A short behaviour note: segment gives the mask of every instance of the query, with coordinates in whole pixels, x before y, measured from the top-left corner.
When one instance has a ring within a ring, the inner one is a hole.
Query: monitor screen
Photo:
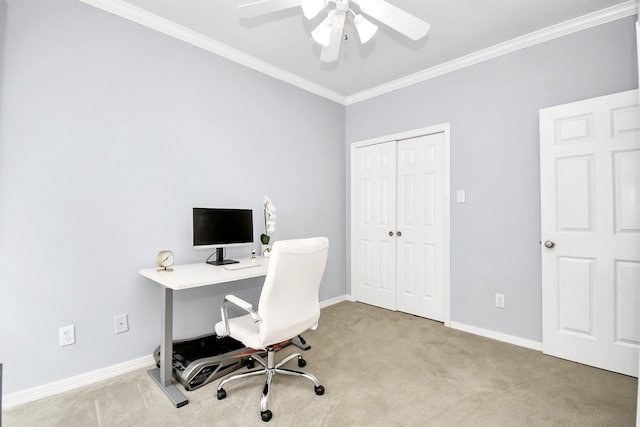
[[[230,209],[208,208],[193,208],[193,243],[194,247],[218,247],[236,244],[245,244],[253,242],[253,234],[252,209]]]

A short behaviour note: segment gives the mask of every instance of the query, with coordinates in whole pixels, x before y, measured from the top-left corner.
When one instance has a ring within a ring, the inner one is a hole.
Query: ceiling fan
[[[250,18],[291,8],[301,6],[304,16],[310,20],[314,18],[324,10],[328,9],[327,16],[311,33],[314,40],[322,45],[320,60],[324,62],[332,62],[338,60],[341,43],[344,38],[345,21],[350,13],[353,17],[353,22],[361,42],[363,44],[370,40],[379,27],[363,16],[364,14],[414,40],[418,40],[426,35],[431,26],[426,22],[391,4],[384,0],[259,0],[239,6],[242,16]],[[357,13],[352,9],[352,5],[357,5],[361,13]]]

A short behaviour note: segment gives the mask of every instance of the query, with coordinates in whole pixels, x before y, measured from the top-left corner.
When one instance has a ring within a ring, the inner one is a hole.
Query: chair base
[[[306,378],[314,383],[314,390],[317,395],[324,395],[324,387],[320,384],[315,376],[305,372],[282,368],[282,366],[297,357],[299,367],[303,367],[307,364],[299,352],[291,354],[278,363],[275,363],[275,348],[270,346],[267,350],[267,361],[257,354],[252,355],[251,358],[261,364],[262,368],[227,376],[220,382],[217,388],[217,397],[219,401],[226,397],[226,392],[224,389],[224,385],[231,381],[244,378],[260,375],[265,375],[265,381],[260,402],[261,419],[266,422],[272,418],[272,413],[268,408],[268,401],[273,377],[278,374],[302,377]]]

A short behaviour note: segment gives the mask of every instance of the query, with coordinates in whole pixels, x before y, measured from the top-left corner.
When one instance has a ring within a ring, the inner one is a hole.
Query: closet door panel
[[[396,310],[396,240],[395,236],[396,220],[396,143],[394,141],[358,148],[356,152],[356,169],[355,218],[352,224],[353,234],[352,284],[356,300],[392,310]]]
[[[398,273],[397,288],[397,310],[437,320],[443,320],[444,312],[444,216],[444,133],[435,133],[414,138],[398,141],[397,152],[398,157],[397,226],[398,251],[397,256]]]

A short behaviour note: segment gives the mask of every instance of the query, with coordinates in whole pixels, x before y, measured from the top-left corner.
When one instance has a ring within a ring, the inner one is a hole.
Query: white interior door
[[[640,112],[638,106],[638,94],[636,90],[540,110],[540,128],[542,228],[543,351],[547,354],[634,376],[638,376],[638,351],[640,331],[637,313],[640,306]]]
[[[396,224],[396,142],[392,141],[358,148],[355,155],[355,187],[352,196],[354,200],[353,205],[355,218],[352,222],[352,285],[356,300],[392,310],[396,310],[396,240],[395,236]]]
[[[443,321],[444,311],[445,230],[444,223],[445,188],[444,181],[445,170],[444,163],[444,133],[440,132],[399,141],[397,149],[398,178],[397,205],[397,310],[439,321]]]

